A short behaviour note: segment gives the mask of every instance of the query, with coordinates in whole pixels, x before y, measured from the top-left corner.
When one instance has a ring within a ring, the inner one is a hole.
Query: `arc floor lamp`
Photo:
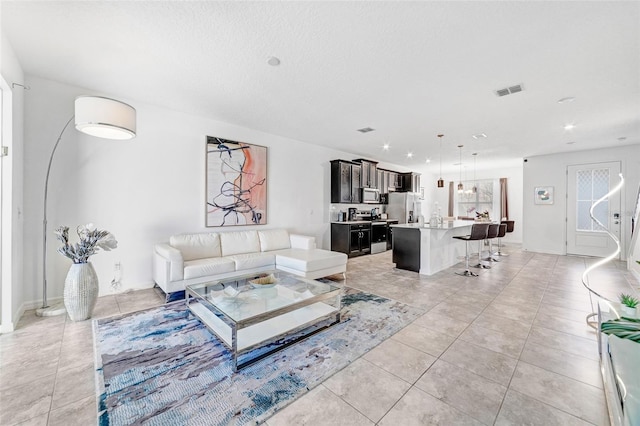
[[[75,113],[67,122],[63,128],[55,144],[50,157],[47,170],[44,191],[43,240],[43,306],[35,311],[38,316],[51,316],[65,314],[65,309],[62,303],[49,307],[47,300],[47,210],[48,187],[50,172],[54,155],[65,131],[75,117],[75,128],[79,131],[89,135],[101,138],[117,140],[127,140],[136,137],[136,110],[128,104],[109,98],[94,96],[80,96],[75,99]]]

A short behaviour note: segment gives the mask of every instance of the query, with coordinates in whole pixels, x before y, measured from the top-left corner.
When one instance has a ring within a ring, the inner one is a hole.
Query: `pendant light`
[[[476,170],[476,165],[477,153],[472,153],[472,155],[474,158],[474,185],[472,189],[472,191],[475,195],[477,193],[477,189]]]
[[[442,146],[442,140],[443,134],[438,134],[437,136],[439,139],[439,154],[440,160],[439,158],[440,164],[440,177],[437,182],[437,187],[439,188],[443,188],[444,186],[444,181],[441,176],[442,176],[442,158],[441,154]]]
[[[458,145],[459,151],[459,158],[460,160],[459,164],[460,170],[459,174],[460,176],[459,183],[457,187],[458,193],[462,193],[464,189],[464,187],[462,181],[462,159],[461,161],[462,155],[462,151],[463,145]]]

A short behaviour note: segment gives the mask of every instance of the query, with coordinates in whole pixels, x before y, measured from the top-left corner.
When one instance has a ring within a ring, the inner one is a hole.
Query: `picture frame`
[[[554,203],[554,186],[540,186],[535,188],[534,193],[534,204],[541,205],[550,205]]]
[[[213,227],[255,225],[262,225],[267,224],[267,147],[243,142],[234,141],[217,137],[206,136],[205,168],[206,172],[205,205],[205,227]]]

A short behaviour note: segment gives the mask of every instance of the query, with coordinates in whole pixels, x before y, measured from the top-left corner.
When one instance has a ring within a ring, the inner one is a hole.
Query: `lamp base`
[[[51,305],[47,307],[41,308],[36,309],[36,316],[44,317],[55,316],[66,314],[66,309],[62,301],[58,303]]]

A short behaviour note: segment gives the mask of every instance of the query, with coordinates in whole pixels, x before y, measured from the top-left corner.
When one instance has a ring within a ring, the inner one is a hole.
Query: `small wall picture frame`
[[[550,205],[554,203],[554,186],[540,186],[535,188],[534,193],[534,204],[541,205]]]

